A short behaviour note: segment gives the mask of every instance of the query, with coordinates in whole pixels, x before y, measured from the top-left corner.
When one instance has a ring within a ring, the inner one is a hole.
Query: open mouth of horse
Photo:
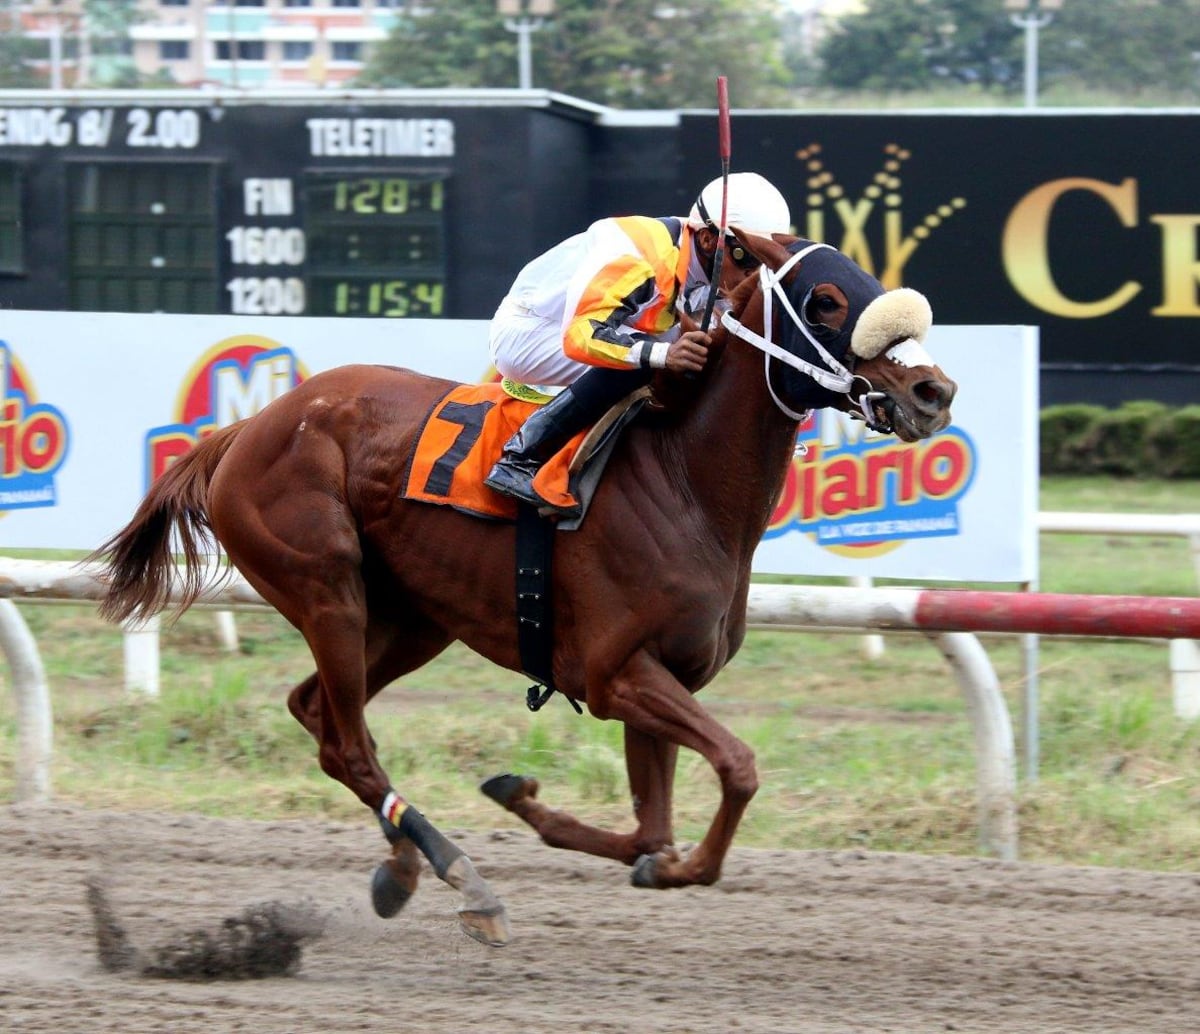
[[[914,442],[927,437],[930,431],[922,427],[922,423],[916,419],[892,395],[886,395],[873,404],[875,420],[879,425],[890,428],[897,437],[906,442]]]
[[[898,407],[895,399],[888,395],[885,395],[872,403],[872,411],[875,423],[878,428],[896,432],[896,415]]]

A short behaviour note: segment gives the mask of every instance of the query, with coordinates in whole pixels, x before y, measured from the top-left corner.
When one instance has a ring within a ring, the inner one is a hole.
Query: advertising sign
[[[906,578],[925,580],[1020,582],[1035,580],[1038,449],[1036,333],[1028,327],[933,327],[926,345],[941,367],[960,384],[951,427],[924,442],[905,444],[893,436],[876,434],[845,414],[823,409],[799,429],[797,457],[753,565],[762,573]]]
[[[406,320],[401,325],[366,319],[4,312],[0,327],[0,547],[93,549],[129,520],[150,482],[206,434],[254,413],[313,373],[350,362],[398,365],[454,380],[477,383],[488,375],[487,325],[484,321]],[[906,445],[825,411],[801,427],[793,470],[754,563],[764,573],[1020,582],[1036,578],[1037,352],[1035,331],[1013,327],[934,327],[927,344],[939,363],[960,384],[955,424],[927,442]]]
[[[1185,170],[1200,162],[1200,114],[1193,111],[1114,112],[1045,110],[1035,112],[735,113],[737,168],[765,174],[785,192],[798,234],[835,245],[889,287],[908,285],[936,299],[937,319],[945,324],[1020,324],[1040,327],[1043,404],[1071,399],[1106,403],[1125,398],[1149,397],[1191,402],[1200,370],[1200,198]],[[681,124],[686,168],[710,167],[717,134],[713,115],[684,115]]]

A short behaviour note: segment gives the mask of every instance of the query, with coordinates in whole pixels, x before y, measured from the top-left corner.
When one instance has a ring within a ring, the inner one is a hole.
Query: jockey
[[[527,397],[528,390],[555,397],[532,414],[507,444],[485,482],[492,489],[542,508],[548,505],[531,486],[538,469],[575,434],[594,423],[615,403],[649,382],[657,369],[684,375],[704,369],[709,335],[698,330],[681,333],[679,313],[700,314],[707,300],[719,230],[724,184],[720,177],[703,188],[687,218],[619,217],[604,218],[526,264],[490,323],[490,347],[493,364],[518,397]],[[727,222],[757,236],[791,232],[791,216],[785,199],[771,183],[756,173],[735,173],[728,176]],[[729,236],[719,289],[729,290],[758,264],[735,239]]]

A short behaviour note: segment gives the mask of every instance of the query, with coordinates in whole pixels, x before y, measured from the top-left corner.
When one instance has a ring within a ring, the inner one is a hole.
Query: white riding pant
[[[492,362],[501,375],[550,395],[556,394],[593,367],[568,358],[564,353],[561,321],[540,316],[505,298],[490,323],[489,344]]]

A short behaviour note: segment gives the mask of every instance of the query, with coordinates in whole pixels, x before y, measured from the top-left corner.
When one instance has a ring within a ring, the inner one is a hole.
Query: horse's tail
[[[131,521],[88,557],[103,563],[106,587],[99,606],[100,616],[111,621],[148,617],[167,608],[175,583],[176,565],[172,547],[176,540],[184,559],[179,614],[193,603],[203,589],[208,569],[204,556],[216,551],[217,543],[207,513],[207,490],[216,469],[245,422],[235,423],[213,433],[176,461],[151,486]]]

